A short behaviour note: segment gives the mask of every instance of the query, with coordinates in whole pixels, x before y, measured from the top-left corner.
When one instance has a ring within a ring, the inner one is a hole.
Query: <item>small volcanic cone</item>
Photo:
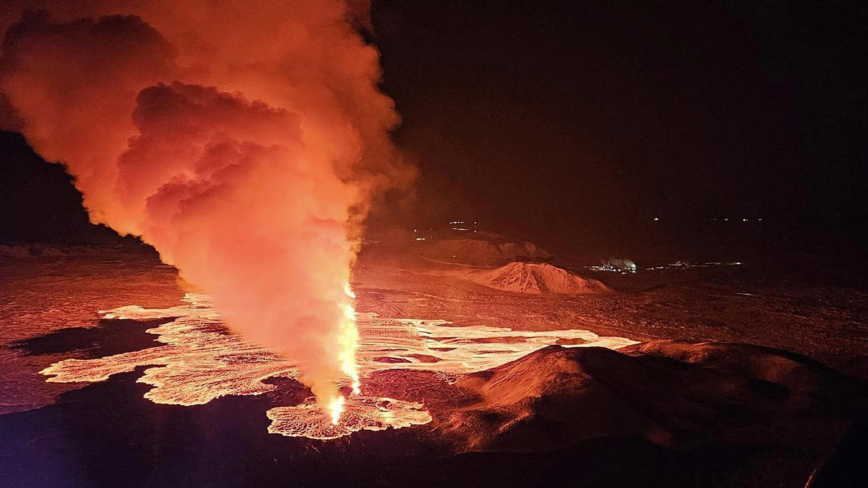
[[[581,277],[568,271],[546,263],[514,262],[493,270],[463,272],[462,276],[478,284],[498,290],[527,294],[556,294],[573,295],[607,293],[613,291],[598,280]]]

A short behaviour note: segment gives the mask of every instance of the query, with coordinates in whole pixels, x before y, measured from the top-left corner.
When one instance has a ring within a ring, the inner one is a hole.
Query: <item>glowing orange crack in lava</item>
[[[160,318],[175,319],[146,332],[156,335],[162,346],[90,360],[70,359],[56,363],[42,371],[50,382],[101,382],[115,374],[132,371],[138,366],[150,366],[138,381],[154,387],[145,394],[146,399],[163,404],[198,405],[226,395],[261,395],[277,388],[264,380],[275,377],[298,378],[297,364],[226,332],[206,295],[187,294],[184,305],[163,309],[146,309],[136,306],[128,306],[101,313],[107,319],[146,320]],[[522,331],[486,326],[452,326],[441,320],[395,319],[381,318],[374,314],[354,314],[356,328],[348,343],[357,345],[352,354],[358,364],[355,376],[346,371],[347,386],[358,388],[358,379],[379,371],[404,369],[437,372],[448,377],[489,369],[520,358],[538,349],[567,340],[574,343],[564,347],[603,347],[617,349],[637,342],[621,337],[601,337],[587,330]],[[355,393],[340,404],[335,425],[335,411],[323,412],[312,398],[298,406],[272,407],[266,414],[272,421],[268,432],[317,439],[332,439],[360,430],[382,430],[389,427],[400,428],[428,423],[432,419],[421,404],[385,398],[368,397]]]

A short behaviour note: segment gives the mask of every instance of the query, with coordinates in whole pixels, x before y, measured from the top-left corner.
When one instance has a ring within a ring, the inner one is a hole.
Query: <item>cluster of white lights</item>
[[[617,267],[613,265],[609,264],[603,265],[597,265],[589,266],[586,268],[592,271],[603,272],[614,272],[624,274],[632,274],[637,273],[637,269],[635,264],[631,266],[627,267]]]
[[[751,220],[747,218],[742,218],[742,222],[748,222]],[[653,221],[657,221],[661,220],[657,217],[653,217]],[[712,218],[709,220],[715,221],[720,220],[717,218]],[[761,222],[764,220],[761,218],[755,219],[759,222]],[[723,221],[729,221],[729,218],[724,218]]]
[[[644,269],[647,271],[670,270],[675,269],[702,268],[708,268],[722,266],[739,266],[743,264],[737,261],[735,262],[715,262],[695,263],[691,263],[684,261],[677,261],[664,266],[648,267]]]

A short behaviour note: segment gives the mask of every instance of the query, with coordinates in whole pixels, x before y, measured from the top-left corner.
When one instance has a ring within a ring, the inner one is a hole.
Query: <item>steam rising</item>
[[[399,120],[391,100],[376,88],[380,75],[378,51],[363,41],[352,24],[367,24],[367,4],[334,0],[250,1],[90,1],[13,2],[0,21],[6,32],[0,64],[0,88],[30,144],[47,160],[62,161],[73,176],[93,222],[106,224],[121,233],[137,235],[157,249],[163,261],[176,266],[185,280],[212,295],[225,323],[248,338],[298,360],[306,382],[324,405],[338,398],[337,385],[345,375],[357,334],[348,313],[352,298],[345,292],[362,229],[361,225],[375,198],[387,188],[407,184],[414,178],[388,137]]]

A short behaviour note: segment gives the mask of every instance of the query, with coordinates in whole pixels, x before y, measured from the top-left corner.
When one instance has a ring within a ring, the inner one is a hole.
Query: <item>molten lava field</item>
[[[175,271],[150,255],[95,249],[56,256],[3,259],[0,352],[0,485],[5,486],[645,486],[801,486],[868,409],[868,326],[864,318],[868,296],[857,288],[838,285],[810,286],[751,264],[666,270],[632,276],[597,273],[587,280],[564,270],[522,266],[471,268],[410,256],[361,255],[353,277],[360,391],[352,393],[352,378],[346,377],[340,391],[347,397],[340,420],[333,423],[299,379],[305,373],[299,362],[241,338],[224,326],[208,295],[178,288]],[[548,276],[567,284],[578,292],[549,292]]]

